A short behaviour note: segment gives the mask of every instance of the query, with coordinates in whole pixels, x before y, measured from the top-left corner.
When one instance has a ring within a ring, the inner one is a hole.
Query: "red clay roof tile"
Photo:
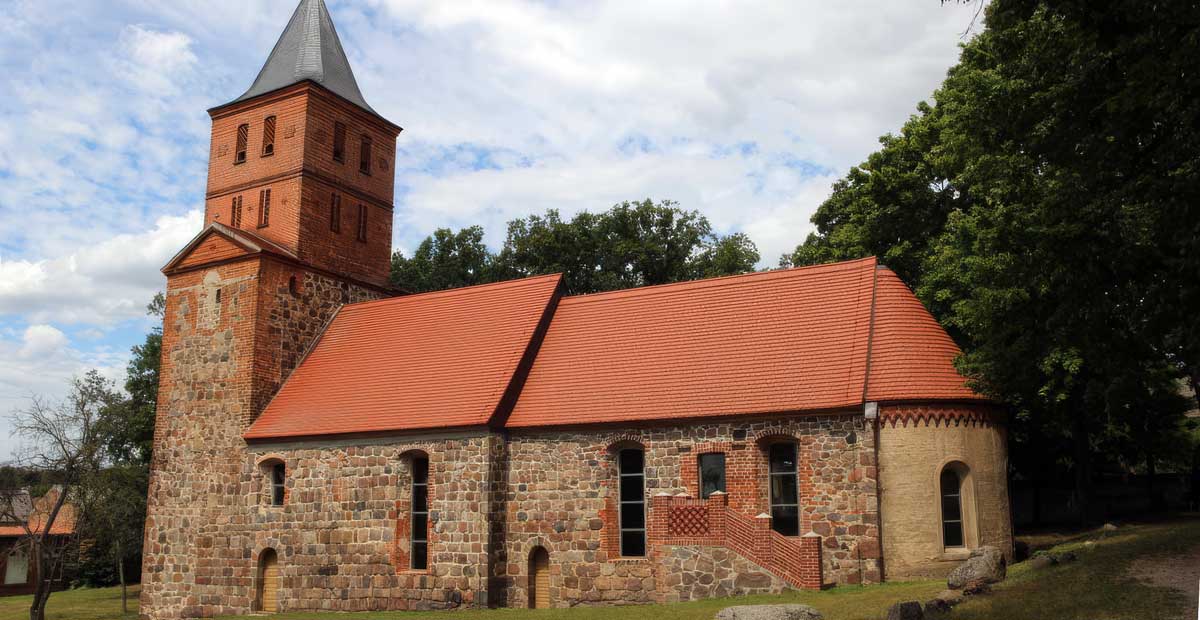
[[[561,278],[558,274],[499,283],[348,305],[337,314],[315,346],[244,436],[248,439],[258,439],[486,425],[509,385],[545,311],[556,295]]]
[[[560,299],[506,426],[511,428],[663,420],[744,414],[794,412],[859,407],[866,400],[980,400],[952,366],[959,349],[897,276],[870,259],[565,298]],[[492,417],[537,332],[539,322],[553,305],[560,278],[556,275],[345,306],[245,437],[252,439],[478,426],[501,421]]]
[[[842,408],[862,403],[875,259],[758,273],[562,299],[507,426],[516,427],[656,420],[753,413]]]
[[[867,386],[866,401],[928,400],[984,400],[981,396],[966,386],[964,378],[956,371],[953,362],[961,350],[899,277],[889,269],[880,268],[877,272],[875,309],[869,380]]]

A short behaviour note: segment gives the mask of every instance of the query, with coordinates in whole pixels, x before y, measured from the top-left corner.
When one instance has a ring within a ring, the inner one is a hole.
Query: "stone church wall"
[[[555,605],[639,603],[689,599],[697,589],[683,587],[670,574],[678,564],[655,559],[653,550],[646,558],[619,558],[615,501],[616,480],[615,447],[636,444],[644,448],[647,502],[656,494],[696,496],[697,456],[709,452],[726,452],[728,505],[751,517],[768,510],[765,444],[787,440],[798,442],[802,521],[800,533],[817,532],[823,536],[824,580],[833,583],[879,582],[880,578],[878,514],[874,439],[860,415],[851,414],[682,424],[634,431],[513,431],[510,438],[505,527],[507,531],[506,560],[497,579],[506,585],[508,606],[527,606],[528,558],[537,546],[549,551],[551,599]]]

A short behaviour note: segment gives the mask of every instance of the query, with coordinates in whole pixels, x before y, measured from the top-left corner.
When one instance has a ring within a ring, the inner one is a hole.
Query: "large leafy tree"
[[[493,258],[483,241],[483,229],[477,225],[455,232],[441,227],[423,241],[410,259],[398,251],[393,254],[392,260],[391,279],[393,284],[409,292],[422,292],[467,286],[489,282],[495,279]]]
[[[981,390],[1014,405],[1014,460],[1026,471],[1037,472],[1064,446],[1086,514],[1089,471],[1104,445],[1129,450],[1180,434],[1163,376],[1197,378],[1198,329],[1193,318],[1200,271],[1199,150],[1200,93],[1194,76],[1200,64],[1200,6],[1183,2],[994,0],[987,10],[986,29],[969,43],[930,106],[837,186],[814,220],[819,230],[785,261],[802,264],[876,253],[902,273],[965,348],[960,364]],[[1152,468],[1156,458],[1143,449],[1141,458]],[[1138,441],[1115,441],[1139,433]]]
[[[623,202],[601,213],[581,212],[567,221],[555,210],[509,221],[505,243],[497,254],[491,254],[482,241],[484,231],[476,225],[457,233],[442,228],[422,242],[411,259],[398,253],[393,257],[392,282],[399,287],[414,292],[444,289],[540,274],[563,273],[569,294],[589,293],[733,274],[753,271],[760,255],[752,241],[745,234],[716,235],[707,219],[697,211],[684,210],[672,201],[654,202],[648,199],[640,202]]]

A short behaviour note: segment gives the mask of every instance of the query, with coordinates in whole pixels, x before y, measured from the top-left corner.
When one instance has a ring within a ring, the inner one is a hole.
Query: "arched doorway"
[[[537,547],[530,553],[529,567],[528,608],[545,609],[550,607],[549,576],[549,554],[543,547]]]
[[[276,552],[272,549],[266,549],[260,554],[256,598],[256,605],[257,611],[268,613],[274,613],[278,611],[279,566]]]

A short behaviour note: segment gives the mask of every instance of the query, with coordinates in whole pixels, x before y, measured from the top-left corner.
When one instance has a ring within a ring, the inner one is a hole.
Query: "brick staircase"
[[[705,500],[686,496],[659,495],[651,498],[651,517],[648,526],[647,536],[651,545],[722,546],[731,549],[797,588],[815,590],[822,588],[822,537],[814,533],[797,538],[783,536],[773,530],[771,516],[764,514],[752,517],[729,508],[727,495],[718,491]]]

